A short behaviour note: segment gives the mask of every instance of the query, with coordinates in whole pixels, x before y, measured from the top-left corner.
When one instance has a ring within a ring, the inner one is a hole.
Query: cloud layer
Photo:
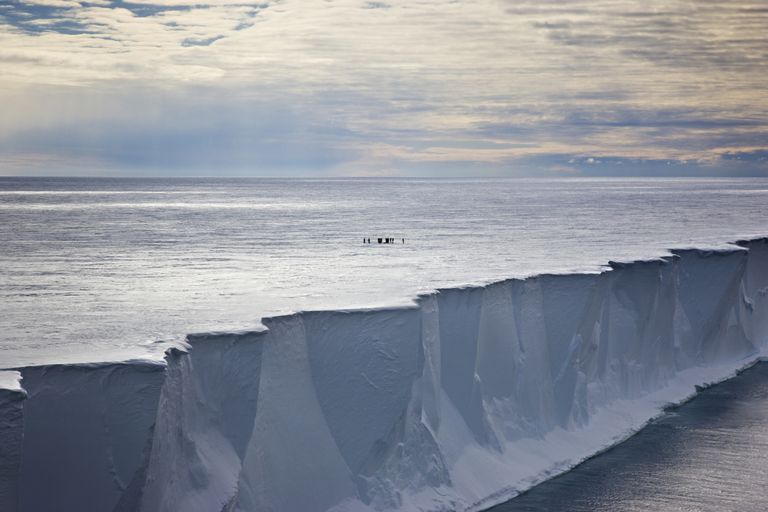
[[[387,2],[352,0],[130,0],[0,0],[0,101],[5,105],[0,120],[0,174],[56,173],[205,174],[326,174],[549,175],[553,174],[768,175],[768,106],[764,83],[768,75],[768,9],[759,1],[508,0]]]

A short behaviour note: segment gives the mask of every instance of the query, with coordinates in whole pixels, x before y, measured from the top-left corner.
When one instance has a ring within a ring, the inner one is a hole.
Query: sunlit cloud
[[[111,172],[137,173],[346,174],[448,174],[485,172],[514,174],[585,173],[710,173],[767,174],[768,166],[761,152],[768,151],[768,104],[763,90],[768,71],[768,10],[759,2],[735,0],[722,2],[599,0],[540,1],[421,2],[193,0],[26,0],[0,6],[0,101],[7,105],[0,119],[0,167],[18,172],[42,172],[56,154],[76,168],[78,158]],[[26,168],[20,155],[35,155]]]

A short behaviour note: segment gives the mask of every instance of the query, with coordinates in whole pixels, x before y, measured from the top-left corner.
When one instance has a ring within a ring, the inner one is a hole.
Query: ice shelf
[[[656,415],[666,404],[690,397],[696,386],[722,380],[761,357],[768,342],[768,239],[756,239],[721,250],[679,250],[662,259],[616,264],[603,273],[537,276],[474,287],[441,290],[418,298],[413,307],[344,311],[315,311],[265,319],[266,331],[189,335],[186,350],[170,349],[164,361],[21,367],[11,372],[0,374],[0,510],[27,512],[299,511],[479,510],[509,498],[627,436]]]

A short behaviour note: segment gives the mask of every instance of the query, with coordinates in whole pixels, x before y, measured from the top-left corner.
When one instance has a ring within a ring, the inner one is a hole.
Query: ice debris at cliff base
[[[768,239],[759,239],[722,251],[682,250],[665,259],[614,265],[602,274],[546,275],[472,288],[448,289],[420,297],[413,307],[371,310],[308,312],[268,319],[265,332],[190,335],[188,351],[170,350],[164,364],[138,362],[24,367],[16,374],[3,372],[0,406],[0,509],[19,512],[56,511],[236,511],[477,510],[505,499],[616,442],[643,425],[667,403],[693,394],[694,386],[722,379],[759,357],[768,342]]]

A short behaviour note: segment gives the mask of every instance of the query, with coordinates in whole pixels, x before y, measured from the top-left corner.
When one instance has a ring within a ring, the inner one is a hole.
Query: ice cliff
[[[441,290],[418,298],[412,308],[309,312],[267,319],[262,332],[189,335],[187,350],[169,350],[164,364],[135,362],[27,367],[0,374],[0,510],[26,512],[167,512],[441,510],[477,510],[499,502],[617,441],[643,425],[667,403],[688,397],[696,386],[724,378],[758,358],[768,343],[768,238],[717,251],[681,250],[659,260],[617,264],[600,274],[546,275],[470,288]]]

